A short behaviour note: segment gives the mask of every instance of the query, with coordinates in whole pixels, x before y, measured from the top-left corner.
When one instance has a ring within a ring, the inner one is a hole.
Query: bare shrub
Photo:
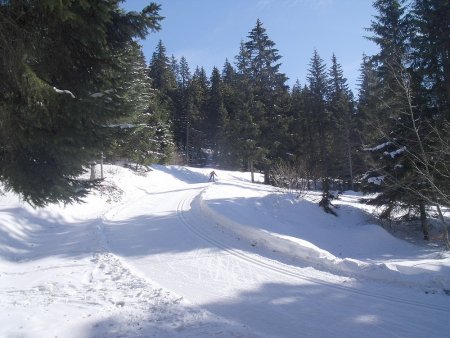
[[[283,161],[279,160],[272,168],[270,174],[271,183],[275,186],[280,188],[285,192],[297,195],[297,197],[303,196],[306,192],[308,188],[309,176],[306,167],[305,163],[300,161],[290,162]]]

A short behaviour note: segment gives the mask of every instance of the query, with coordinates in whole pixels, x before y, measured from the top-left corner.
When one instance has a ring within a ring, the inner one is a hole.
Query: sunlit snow
[[[346,192],[334,201],[338,217],[326,213],[317,205],[321,193],[310,192],[301,198],[272,187],[250,182],[250,173],[216,170],[218,182],[207,182],[210,170],[172,166],[153,166],[151,172],[141,173],[117,166],[105,166],[105,186],[87,197],[85,203],[66,206],[54,205],[35,210],[24,204],[15,194],[7,193],[0,198],[0,337],[312,337],[447,337],[450,329],[450,254],[443,250],[438,239],[427,244],[416,235],[395,236],[378,224],[372,207],[362,204],[360,193]]]

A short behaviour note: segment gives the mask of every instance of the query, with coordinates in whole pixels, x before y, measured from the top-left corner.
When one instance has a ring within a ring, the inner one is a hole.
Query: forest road
[[[179,185],[160,191],[148,191],[139,186],[136,195],[127,197],[120,207],[109,213],[104,225],[104,234],[109,250],[152,281],[181,296],[193,305],[267,336],[284,337],[312,336],[331,337],[341,336],[352,337],[404,337],[444,337],[441,327],[433,325],[437,322],[447,321],[450,315],[450,306],[434,302],[433,296],[397,286],[357,281],[306,266],[301,267],[281,263],[264,254],[264,250],[256,248],[225,231],[202,213],[199,204],[200,195],[203,190],[215,186],[207,183],[192,183],[180,181]]]

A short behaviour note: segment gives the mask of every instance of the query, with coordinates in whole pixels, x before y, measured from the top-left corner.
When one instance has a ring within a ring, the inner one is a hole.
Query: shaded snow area
[[[334,201],[338,217],[325,213],[318,206],[319,195],[312,192],[299,199],[271,187],[249,183],[250,174],[216,170],[218,182],[208,182],[209,169],[198,169],[173,166],[155,166],[146,174],[115,166],[106,166],[104,187],[86,198],[85,203],[67,206],[56,205],[34,210],[24,204],[12,193],[0,197],[0,337],[448,337],[450,326],[450,255],[435,242],[429,244],[418,239],[412,243],[392,235],[376,223],[371,208],[361,203],[358,193],[347,192]]]

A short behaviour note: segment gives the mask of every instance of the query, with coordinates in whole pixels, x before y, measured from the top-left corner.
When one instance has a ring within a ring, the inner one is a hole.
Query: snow
[[[359,209],[355,208],[359,196],[345,195],[337,202],[339,206],[339,217],[324,213],[317,203],[313,203],[314,196],[310,194],[309,199],[297,201],[276,192],[247,192],[245,183],[240,182],[226,185],[220,185],[214,189],[207,190],[202,194],[201,205],[204,213],[242,238],[246,239],[254,245],[261,245],[271,250],[295,257],[301,261],[306,261],[323,269],[350,276],[361,276],[373,279],[420,286],[437,285],[444,289],[450,288],[450,275],[443,275],[433,266],[428,266],[429,260],[439,261],[440,253],[428,253],[428,251],[396,238],[391,235],[378,225],[367,223]],[[446,268],[450,267],[449,262],[444,260]],[[299,215],[307,215],[307,218],[299,218]],[[259,214],[263,217],[253,217]],[[221,196],[228,196],[224,200]]]
[[[368,183],[371,183],[377,185],[381,185],[383,183],[385,176],[378,176],[376,177],[370,177],[367,179]]]
[[[66,94],[70,95],[74,100],[75,98],[75,96],[71,91],[67,90],[62,90],[55,87],[53,87],[53,89],[56,93],[61,94]]]
[[[385,152],[385,155],[388,155],[392,157],[390,158],[395,158],[396,156],[405,152],[407,148],[405,147],[407,146],[404,146],[394,151],[390,152]]]
[[[392,144],[393,143],[389,141],[387,142],[386,142],[371,148],[365,148],[365,150],[370,151],[377,151],[382,149]]]
[[[450,254],[436,244],[418,241],[414,244],[394,236],[376,223],[369,206],[360,203],[361,194],[347,191],[334,201],[338,217],[324,213],[317,205],[320,195],[310,191],[301,199],[269,186],[249,183],[250,173],[232,172],[217,170],[218,182],[208,183],[208,175],[211,170],[173,166],[153,166],[151,171],[144,174],[116,166],[105,166],[105,184],[101,191],[91,193],[84,203],[66,206],[54,205],[35,210],[22,203],[18,197],[10,193],[0,196],[0,319],[0,337],[272,337],[314,336],[327,337],[446,337],[450,328]]]

